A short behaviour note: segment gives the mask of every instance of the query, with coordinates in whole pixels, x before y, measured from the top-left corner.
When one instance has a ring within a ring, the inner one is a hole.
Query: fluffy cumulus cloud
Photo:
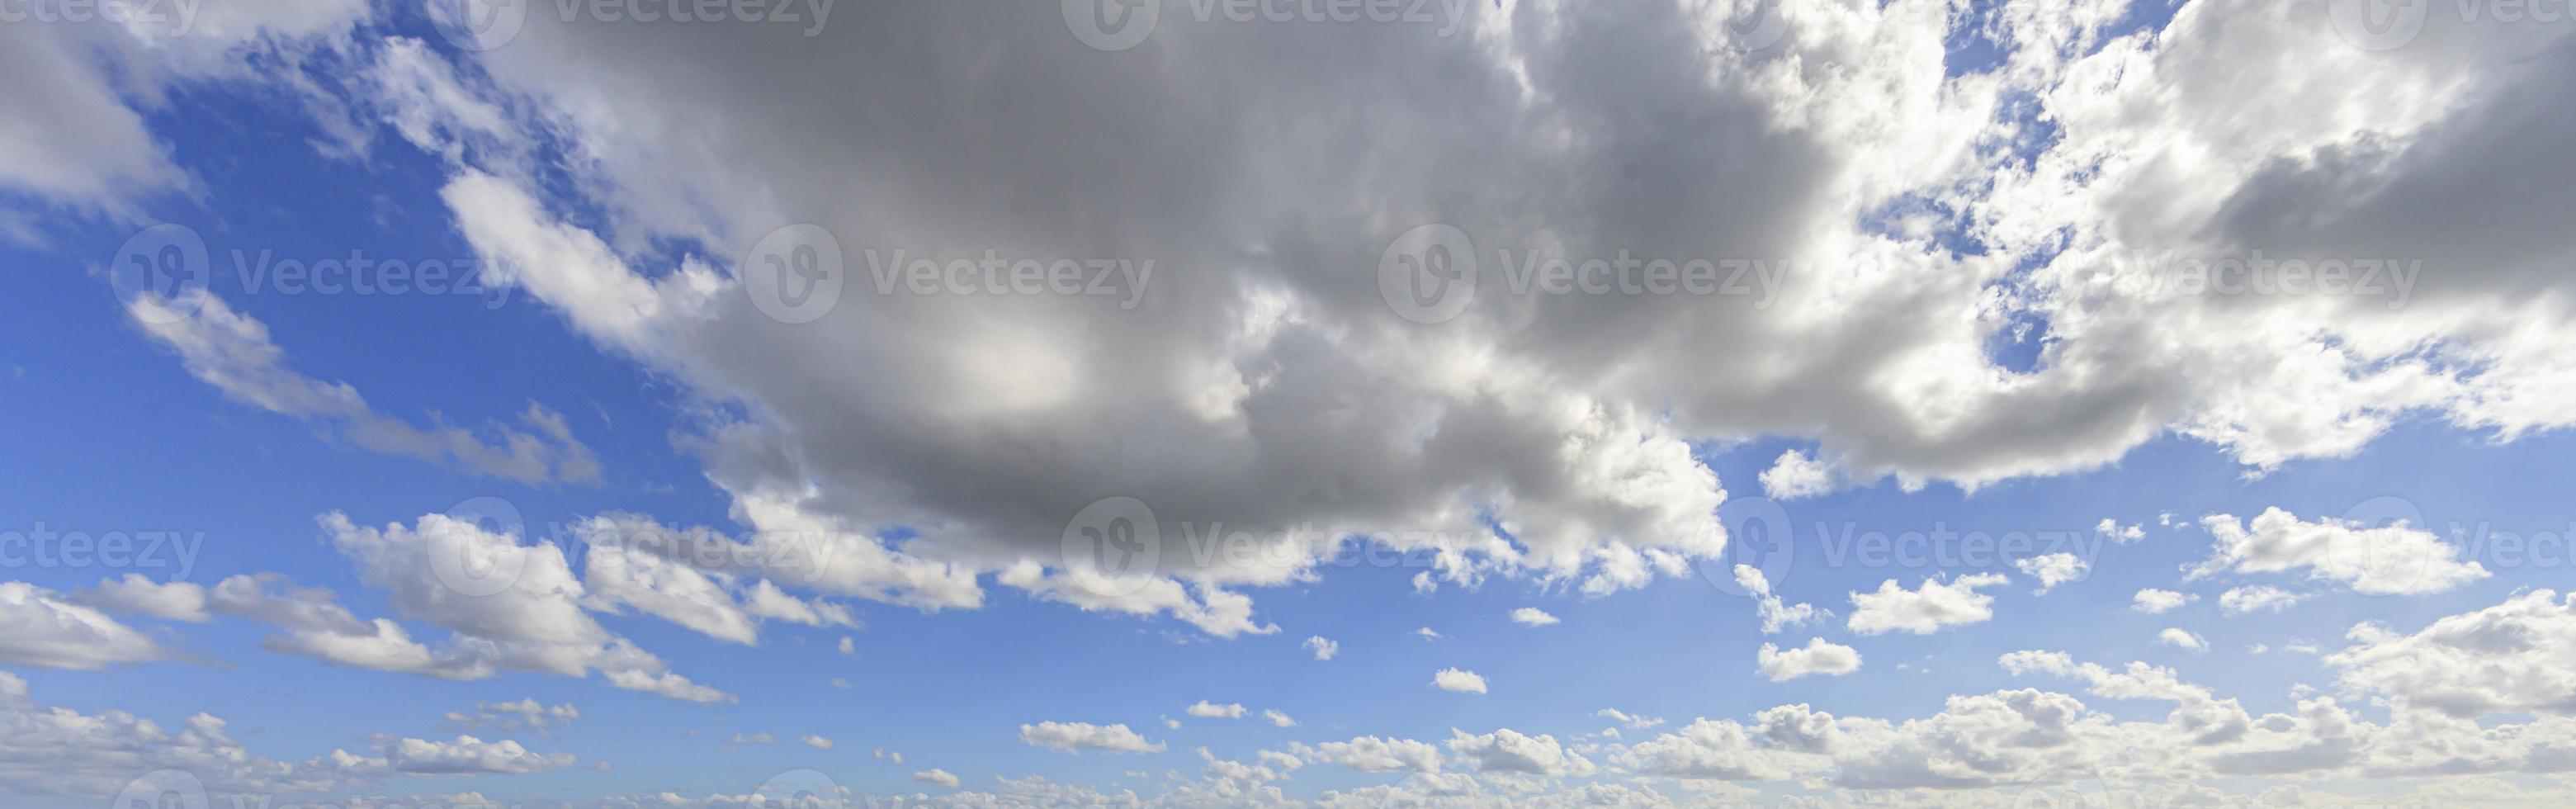
[[[1810,675],[1842,675],[1858,670],[1861,664],[1861,655],[1852,647],[1831,643],[1815,637],[1806,646],[1782,651],[1774,644],[1764,643],[1757,652],[1757,671],[1771,681],[1778,682]]]
[[[2167,612],[2197,601],[2199,595],[2155,588],[2143,588],[2133,596],[2132,609],[2143,613],[2156,614]]]
[[[1541,609],[1534,607],[1522,607],[1514,610],[1510,615],[1510,619],[1514,622],[1525,626],[1538,627],[1560,623],[1561,619]]]
[[[2220,595],[2219,603],[2222,610],[2230,615],[2264,611],[2278,611],[2283,610],[2307,598],[2308,596],[2267,585],[2251,585],[2231,588]]]
[[[1929,634],[1950,626],[1983,622],[1993,618],[1993,595],[1978,592],[1978,588],[2005,584],[2009,579],[2001,574],[1986,573],[1963,576],[1944,582],[1936,578],[1926,579],[1915,590],[1905,590],[1893,579],[1884,581],[1877,591],[1870,593],[1852,593],[1850,597],[1854,610],[1848,621],[1850,630],[1864,634],[1899,632]]]
[[[1485,694],[1488,690],[1485,678],[1473,672],[1452,668],[1444,668],[1435,673],[1430,685],[1441,690],[1459,693]]]
[[[2216,539],[2217,549],[2212,558],[2192,570],[2195,577],[2230,570],[2241,573],[2304,572],[2309,578],[2339,582],[2360,593],[2381,595],[2442,592],[2490,575],[2479,562],[2460,560],[2461,549],[2427,531],[2402,523],[2374,527],[2329,516],[2309,523],[2279,508],[2269,508],[2248,523],[2228,514],[2206,516],[2202,523]]]
[[[2462,718],[2502,713],[2539,712],[2562,716],[2576,714],[2576,594],[2563,599],[2550,589],[2522,594],[2494,607],[2441,619],[2410,635],[2376,623],[2359,625],[2350,632],[2351,646],[2326,656],[2326,662],[2340,670],[2337,683],[2348,692],[2386,696]]]
[[[2205,638],[2195,633],[2179,628],[2165,628],[2156,635],[2156,642],[2161,645],[2170,646],[2193,652],[2206,652],[2210,647]]]
[[[1733,568],[1733,576],[1739,587],[1756,600],[1757,616],[1765,634],[1774,634],[1786,629],[1822,619],[1826,615],[1809,603],[1788,604],[1785,599],[1772,591],[1771,586],[1763,572],[1754,566],[1739,564]]]
[[[1311,653],[1314,659],[1320,661],[1328,661],[1334,658],[1338,653],[1340,648],[1338,642],[1318,636],[1310,636],[1301,644],[1304,649]]]
[[[1124,724],[1098,725],[1087,723],[1063,723],[1047,721],[1021,725],[1021,739],[1029,745],[1068,752],[1101,751],[1116,753],[1133,753],[1154,752],[1166,749],[1163,743],[1150,742]]]
[[[2091,562],[2072,553],[2058,552],[2016,560],[2013,565],[2024,574],[2038,580],[2041,586],[2035,591],[2041,595],[2063,583],[2083,580],[2091,571]]]
[[[327,151],[418,148],[442,175],[434,198],[491,277],[606,355],[671,385],[691,411],[678,433],[744,534],[633,523],[741,554],[715,567],[648,552],[601,565],[440,515],[370,526],[332,514],[322,533],[393,617],[368,617],[280,576],[239,575],[208,586],[114,579],[82,594],[0,584],[0,663],[83,670],[169,658],[163,639],[123,622],[258,621],[264,648],[351,667],[469,680],[536,671],[694,701],[728,700],[600,623],[600,613],[644,616],[740,646],[777,624],[852,627],[845,598],[933,611],[984,607],[994,586],[1101,615],[1168,620],[1223,639],[1284,632],[1254,599],[1317,578],[1346,536],[1425,554],[1421,589],[1515,578],[1576,597],[1608,597],[1725,557],[1724,482],[1701,457],[1708,442],[1761,436],[1800,442],[1751,482],[1783,501],[1848,487],[1963,488],[2109,466],[2161,436],[2204,444],[2259,476],[2358,452],[2399,423],[2439,423],[2504,442],[2576,425],[2565,189],[2576,185],[2567,26],[2490,24],[2437,13],[2404,49],[2368,50],[2318,3],[2192,0],[2142,29],[2138,3],[1460,3],[1456,37],[1381,25],[1163,25],[1139,52],[1104,54],[1071,35],[1056,4],[847,3],[825,28],[619,24],[530,13],[513,47],[475,53],[353,36],[381,3],[211,3],[190,37],[121,25],[0,25],[0,63],[40,80],[0,88],[0,191],[123,222],[141,195],[197,192],[150,122],[194,84],[304,75],[274,94],[313,110]],[[2018,651],[2001,662],[2031,686],[1952,695],[1912,717],[1837,715],[1803,703],[1681,723],[1617,745],[1501,729],[1434,742],[1367,735],[1223,763],[1171,793],[1176,805],[1261,803],[1289,759],[1403,776],[1322,795],[1328,805],[1650,803],[1662,796],[1611,783],[1533,785],[1611,772],[1742,799],[1731,782],[1784,782],[1910,804],[2083,783],[2389,777],[2425,780],[2425,803],[2493,794],[2564,803],[2535,779],[2571,771],[2571,601],[2537,590],[2415,627],[2363,624],[2322,657],[2336,687],[2257,714],[2170,669]],[[220,396],[368,447],[522,484],[600,480],[594,453],[545,405],[456,425],[382,411],[347,384],[299,371],[266,325],[203,291],[119,300],[144,337]],[[18,678],[0,674],[0,778],[29,792],[80,794],[165,762],[261,795],[407,774],[545,772],[572,760],[469,734],[289,763],[250,754],[208,715],[174,723],[34,706]],[[2230,614],[2287,604],[2268,576],[2365,594],[2458,596],[2491,573],[2418,524],[2270,510],[2203,521],[2217,548],[2192,578],[2223,578]],[[1739,292],[1604,295],[1516,285],[1511,258],[1722,258],[1748,268]],[[1852,593],[1851,632],[1922,634],[1990,621],[2004,574],[1976,573]],[[1100,267],[1101,294],[903,281],[987,258]],[[1401,294],[1413,232],[1456,237],[1473,260],[1436,314]],[[958,804],[1137,804],[1135,795],[1027,778],[953,796]],[[1164,752],[1125,725],[1024,724],[1027,744],[1065,751]],[[781,291],[778,243],[828,248],[821,307]],[[1248,554],[1192,554],[1189,529],[1221,524],[1255,539]],[[1816,619],[1766,588],[1757,609],[1766,632]],[[1840,645],[1771,652],[1781,671],[1831,666]],[[1992,44],[1991,65],[1951,66],[1948,44],[1972,33]],[[2044,556],[2020,572],[2048,589],[2083,573]],[[2235,262],[2253,288],[2194,283],[2199,268]],[[1086,553],[1076,542],[1112,518],[1131,532]],[[2146,589],[2134,606],[2165,613],[2193,597]],[[1446,668],[1436,687],[1482,694],[1483,677]],[[0,236],[27,242],[42,231],[8,213]]]

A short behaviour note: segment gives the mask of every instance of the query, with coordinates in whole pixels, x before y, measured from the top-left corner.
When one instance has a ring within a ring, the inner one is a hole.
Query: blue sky
[[[2488,175],[2499,148],[2570,124],[2496,111],[2564,81],[2565,26],[2444,20],[2393,49],[2357,46],[2323,3],[1745,4],[1789,33],[1764,42],[1699,10],[1572,10],[1503,2],[1452,37],[1402,23],[1230,22],[1167,2],[1142,45],[1098,40],[1075,15],[901,3],[838,9],[816,33],[765,22],[618,23],[534,7],[515,39],[481,42],[434,23],[454,5],[341,1],[272,9],[210,1],[188,34],[101,23],[0,22],[21,64],[53,66],[48,92],[0,93],[0,791],[15,805],[94,806],[183,774],[190,788],[282,805],[736,806],[782,774],[925,803],[1985,805],[2040,793],[2147,806],[2179,799],[2550,803],[2567,784],[2576,608],[2560,601],[2576,520],[2562,505],[2575,375],[2555,263],[2576,253],[2547,223],[2491,215],[2566,203],[2564,187],[2500,187],[2466,206],[2438,178]],[[1416,225],[1579,262],[1640,256],[1784,257],[1789,279],[1759,303],[1730,295],[1551,294],[1510,287],[1489,258],[1457,309],[1432,315],[1383,287]],[[910,295],[869,275],[873,252],[1156,263],[1111,296],[984,292]],[[2381,295],[2176,292],[2174,256],[2415,262],[2405,303]],[[600,562],[584,521],[712,529],[724,548],[826,547],[839,567]],[[777,317],[761,274],[774,233],[818,223],[838,262],[838,306],[814,322]],[[243,275],[261,256],[455,266],[471,289],[361,293]],[[1160,520],[1159,568],[1099,571],[1079,555],[1085,505],[1127,495]],[[151,233],[192,233],[204,246],[207,282],[173,296],[111,279]],[[456,547],[562,555],[497,596],[442,570]],[[1212,524],[1306,541],[1248,563],[1190,561],[1184,534]],[[71,534],[183,538],[129,562],[6,557]],[[548,728],[450,714],[531,698],[579,717]],[[1766,627],[1732,566],[1751,561],[1794,620]],[[1805,742],[1769,713],[1781,705],[1839,717]],[[2297,99],[2230,89],[2230,72],[2279,75]],[[454,529],[439,516],[498,508],[517,530]],[[1360,742],[1415,745],[1432,761],[1371,762]],[[2565,155],[2501,152],[2560,177]],[[1472,672],[1481,693],[1435,686],[1435,672]]]

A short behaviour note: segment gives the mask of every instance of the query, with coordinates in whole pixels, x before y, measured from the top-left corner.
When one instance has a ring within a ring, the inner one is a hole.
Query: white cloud
[[[1803,451],[1793,449],[1785,452],[1776,459],[1773,465],[1759,475],[1759,481],[1768,497],[1783,501],[1817,496],[1829,493],[1836,487],[1834,468],[1828,463],[1812,458]]]
[[[352,443],[372,450],[446,461],[476,473],[525,482],[597,482],[601,471],[596,455],[572,434],[561,414],[532,402],[516,416],[517,427],[493,422],[478,430],[441,426],[422,428],[376,413],[352,386],[309,378],[287,367],[285,352],[271,340],[266,325],[234,310],[219,297],[200,289],[182,292],[179,299],[165,299],[144,291],[124,303],[135,326],[179,357],[191,374],[237,402],[331,427]]]
[[[2131,608],[2136,611],[2151,614],[2159,614],[2173,610],[2197,601],[2199,597],[2195,594],[2188,594],[2175,591],[2152,588],[2143,588],[2135,594]]]
[[[808,747],[818,749],[832,749],[834,742],[828,738],[817,735],[807,735],[800,738],[799,742]]]
[[[1417,773],[1438,772],[1444,760],[1438,748],[1428,743],[1407,739],[1364,736],[1345,741],[1324,742],[1310,746],[1302,743],[1293,745],[1291,749],[1294,754],[1306,760],[1340,765],[1367,772],[1407,771]]]
[[[2209,643],[2199,635],[2180,628],[2167,628],[2160,631],[2156,637],[2156,642],[2161,645],[2171,646],[2194,652],[2207,652]]]
[[[1283,712],[1273,709],[1264,709],[1262,713],[1263,718],[1274,726],[1284,728],[1297,726],[1297,722]]]
[[[934,768],[915,772],[912,777],[915,782],[948,788],[955,788],[961,786],[961,781],[957,776],[942,769]]]
[[[2307,598],[2307,596],[2266,585],[2253,585],[2233,588],[2222,593],[2219,599],[2220,606],[2225,613],[2232,615],[2266,610],[2277,611],[2283,610]]]
[[[1429,640],[1437,640],[1446,636],[1426,626],[1419,628],[1413,632],[1414,635]]]
[[[1831,643],[1815,637],[1807,646],[1782,652],[1775,644],[1764,643],[1758,651],[1758,672],[1774,683],[1811,675],[1842,675],[1858,670],[1862,661],[1861,656],[1852,647]]]
[[[1610,719],[1630,729],[1640,730],[1652,728],[1664,724],[1664,719],[1629,714],[1616,709],[1605,708],[1593,714],[1598,717]]]
[[[2445,591],[2490,575],[2478,562],[2459,560],[2460,549],[2427,532],[2401,523],[2375,528],[2330,517],[2306,523],[2276,506],[2268,508],[2248,525],[2227,514],[2206,516],[2202,522],[2216,540],[2216,554],[2191,572],[2195,578],[2228,569],[2243,573],[2286,572],[2305,568],[2311,578],[2338,581],[2364,594],[2415,594]]]
[[[1453,668],[1444,668],[1436,673],[1431,684],[1442,690],[1459,693],[1471,693],[1482,694],[1487,693],[1487,683],[1483,677],[1475,673]]]
[[[417,774],[448,775],[493,774],[525,774],[565,769],[579,764],[577,758],[567,753],[538,754],[513,741],[506,740],[487,742],[472,736],[461,735],[449,742],[404,738],[385,746],[384,753],[387,763],[396,771]]]
[[[1246,708],[1239,704],[1227,704],[1219,705],[1202,700],[1186,708],[1185,713],[1191,716],[1205,718],[1242,718],[1246,713]]]
[[[1581,756],[1565,749],[1549,735],[1526,735],[1510,729],[1500,729],[1488,734],[1472,735],[1453,729],[1453,737],[1447,744],[1448,750],[1459,759],[1471,763],[1478,772],[1523,773],[1551,777],[1577,777],[1591,775],[1596,769],[1593,763]]]
[[[67,601],[59,593],[22,582],[0,583],[0,630],[0,663],[63,669],[97,670],[111,665],[156,660],[170,653],[146,635],[120,623],[96,609]]]
[[[1533,627],[1552,625],[1561,622],[1558,618],[1538,608],[1532,607],[1523,607],[1514,610],[1510,616],[1511,620],[1516,623]]]
[[[206,591],[201,585],[182,581],[157,583],[140,574],[128,573],[120,579],[102,579],[95,589],[73,594],[73,600],[114,612],[142,615],[167,620],[203,623],[213,619],[207,608]]]
[[[1885,580],[1875,593],[1851,593],[1854,611],[1847,624],[1852,631],[1867,634],[1901,631],[1917,634],[1931,634],[1946,626],[1983,622],[1993,617],[1992,604],[1993,596],[1976,592],[1977,588],[2003,584],[2009,580],[2002,574],[1984,573],[1959,577],[1945,584],[1936,578],[1924,580],[1914,591],[1903,590],[1894,579]]]
[[[2493,607],[2443,618],[2412,634],[2402,634],[2376,622],[2355,626],[2348,635],[2353,645],[2325,656],[2324,662],[2339,671],[2337,683],[2347,693],[2384,695],[2462,718],[2534,711],[2559,716],[2576,715],[2576,595],[2560,601],[2555,592],[2543,589],[2521,594]]]
[[[855,655],[855,646],[853,638],[846,636],[842,636],[838,642],[837,647],[838,652],[843,655]]]
[[[1150,742],[1123,724],[1099,725],[1084,723],[1061,723],[1049,721],[1021,725],[1021,740],[1029,745],[1068,752],[1092,750],[1120,753],[1158,752],[1166,749],[1165,744]]]
[[[2059,552],[2015,560],[2014,566],[2024,574],[2040,580],[2041,585],[2035,593],[2044,594],[2059,584],[2083,579],[2090,573],[2091,563],[2072,553]]]
[[[1738,564],[1732,570],[1737,585],[1756,600],[1757,614],[1765,634],[1772,634],[1825,617],[1823,613],[1810,604],[1787,605],[1782,597],[1773,592],[1764,574],[1755,566]]]
[[[1337,642],[1318,636],[1310,636],[1300,645],[1312,654],[1315,660],[1322,661],[1330,661],[1338,652],[1340,646]]]
[[[2136,541],[2144,537],[2143,526],[2139,524],[2121,525],[2111,518],[2105,518],[2096,525],[2096,532],[2100,535],[2122,544]],[[2169,518],[2164,520],[2165,524],[2170,524]]]

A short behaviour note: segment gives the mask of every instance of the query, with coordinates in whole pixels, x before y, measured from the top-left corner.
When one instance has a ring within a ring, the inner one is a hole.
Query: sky
[[[0,634],[0,799],[27,807],[1480,806],[2427,806],[2576,804],[2576,516],[2566,506],[2576,365],[2570,306],[2576,7],[2477,0],[1426,2],[635,0],[0,0],[0,301]]]

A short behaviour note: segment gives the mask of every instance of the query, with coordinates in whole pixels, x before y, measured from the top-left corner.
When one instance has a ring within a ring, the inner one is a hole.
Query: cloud
[[[1775,634],[1786,629],[1821,619],[1827,616],[1809,604],[1787,605],[1782,597],[1773,592],[1768,581],[1760,570],[1751,565],[1739,564],[1733,568],[1734,579],[1740,587],[1756,599],[1757,615],[1765,634]]]
[[[1330,661],[1338,652],[1340,646],[1337,642],[1317,636],[1310,636],[1300,645],[1311,653],[1316,661]]]
[[[2228,589],[2220,595],[2219,603],[2225,613],[2233,615],[2266,610],[2281,611],[2309,597],[2266,585],[2252,585]]]
[[[351,442],[372,450],[447,462],[474,473],[524,482],[597,482],[602,469],[593,451],[574,436],[559,413],[533,402],[516,416],[517,426],[492,423],[475,430],[439,425],[423,428],[375,412],[351,385],[314,380],[287,367],[285,351],[273,342],[264,323],[234,310],[219,297],[199,289],[182,292],[179,299],[166,299],[145,291],[124,302],[131,320],[145,334],[178,356],[191,374],[237,402],[330,427]]]
[[[1297,726],[1297,722],[1284,713],[1274,709],[1264,709],[1262,713],[1263,718],[1274,726],[1284,728]]]
[[[2459,560],[2460,548],[2402,522],[2376,529],[2330,517],[2306,523],[2275,506],[2266,510],[2248,525],[2227,514],[2205,516],[2202,523],[2215,537],[2217,548],[2213,557],[2192,570],[2194,579],[2228,569],[2242,573],[2282,572],[2306,569],[2310,578],[2338,581],[2361,593],[2379,595],[2442,592],[2490,575],[2478,562]]]
[[[1983,622],[1993,617],[1992,596],[1976,592],[1977,588],[2004,584],[2009,580],[2002,574],[1984,573],[1960,577],[1945,584],[1936,578],[1927,579],[1912,591],[1903,590],[1894,579],[1886,580],[1875,593],[1851,593],[1854,611],[1847,624],[1852,631],[1867,634],[1901,631],[1916,634],[1930,634],[1948,626]]]
[[[2168,628],[2160,631],[2156,637],[2156,642],[2161,645],[2171,646],[2194,652],[2206,652],[2209,647],[2208,641],[2196,634],[2179,628]]]
[[[1406,771],[1416,773],[1438,772],[1444,760],[1438,748],[1428,743],[1407,739],[1365,736],[1343,741],[1330,741],[1309,746],[1303,743],[1292,745],[1293,754],[1310,761],[1337,764],[1366,772]]]
[[[536,754],[514,741],[487,742],[472,736],[461,736],[446,742],[405,738],[384,747],[386,762],[397,772],[435,775],[526,774],[571,768],[579,763],[571,754]]]
[[[2154,588],[2143,588],[2135,594],[2131,608],[2136,611],[2151,614],[2160,614],[2197,601],[2199,597],[2195,594],[2190,594]]]
[[[1629,714],[1616,709],[1606,708],[1596,712],[1595,716],[1612,720],[1627,728],[1636,730],[1649,729],[1664,724],[1664,719]]]
[[[1185,713],[1191,716],[1205,718],[1242,718],[1246,713],[1246,708],[1239,704],[1229,704],[1219,705],[1202,700],[1186,708]]]
[[[2121,525],[2111,518],[2104,518],[2096,527],[2096,532],[2103,537],[2110,538],[2122,545],[2144,538],[2143,526],[2139,524]]]
[[[1442,690],[1458,693],[1469,693],[1482,694],[1487,693],[1487,683],[1483,677],[1475,673],[1453,668],[1444,668],[1436,673],[1431,685]]]
[[[0,583],[0,628],[0,663],[62,669],[97,670],[113,665],[161,659],[170,653],[146,635],[124,625],[96,609],[67,601],[59,593],[22,582]]]
[[[1097,725],[1086,723],[1061,723],[1050,721],[1021,725],[1021,740],[1028,745],[1068,752],[1091,750],[1119,753],[1157,752],[1166,749],[1165,744],[1149,742],[1123,724]]]
[[[1510,616],[1512,621],[1521,625],[1534,627],[1545,626],[1559,623],[1560,619],[1538,608],[1532,607],[1523,607],[1514,610]]]
[[[2325,656],[2324,662],[2338,671],[2337,685],[2349,693],[2383,695],[2462,718],[2525,712],[2576,716],[2576,595],[2561,601],[2553,590],[2526,592],[2487,609],[2444,617],[2413,634],[2402,634],[2376,622],[2357,625],[2348,635],[2353,645]]]
[[[934,768],[913,773],[912,778],[917,782],[930,785],[948,788],[956,788],[960,786],[961,782],[957,776],[942,769]]]
[[[1858,670],[1862,658],[1853,648],[1813,638],[1807,646],[1782,652],[1775,644],[1766,643],[1759,649],[1757,671],[1772,682],[1781,682],[1809,675],[1842,675]]]
[[[828,738],[817,735],[807,735],[799,738],[799,742],[808,747],[818,749],[832,749],[834,742]]]
[[[2091,563],[2071,553],[2060,552],[2025,558],[2014,561],[2014,567],[2023,573],[2039,580],[2041,585],[2036,594],[2044,594],[2059,584],[2084,579],[2090,573]]]
[[[1774,464],[1759,475],[1759,481],[1768,497],[1783,501],[1817,496],[1829,493],[1837,486],[1834,480],[1835,471],[1831,464],[1812,458],[1802,450],[1787,450],[1775,460]]]
[[[1479,772],[1523,773],[1551,777],[1577,777],[1592,775],[1596,769],[1593,763],[1581,756],[1566,750],[1552,737],[1547,735],[1526,735],[1510,729],[1500,729],[1488,734],[1472,735],[1453,729],[1453,738],[1446,744],[1450,752],[1460,760],[1468,762]]]

